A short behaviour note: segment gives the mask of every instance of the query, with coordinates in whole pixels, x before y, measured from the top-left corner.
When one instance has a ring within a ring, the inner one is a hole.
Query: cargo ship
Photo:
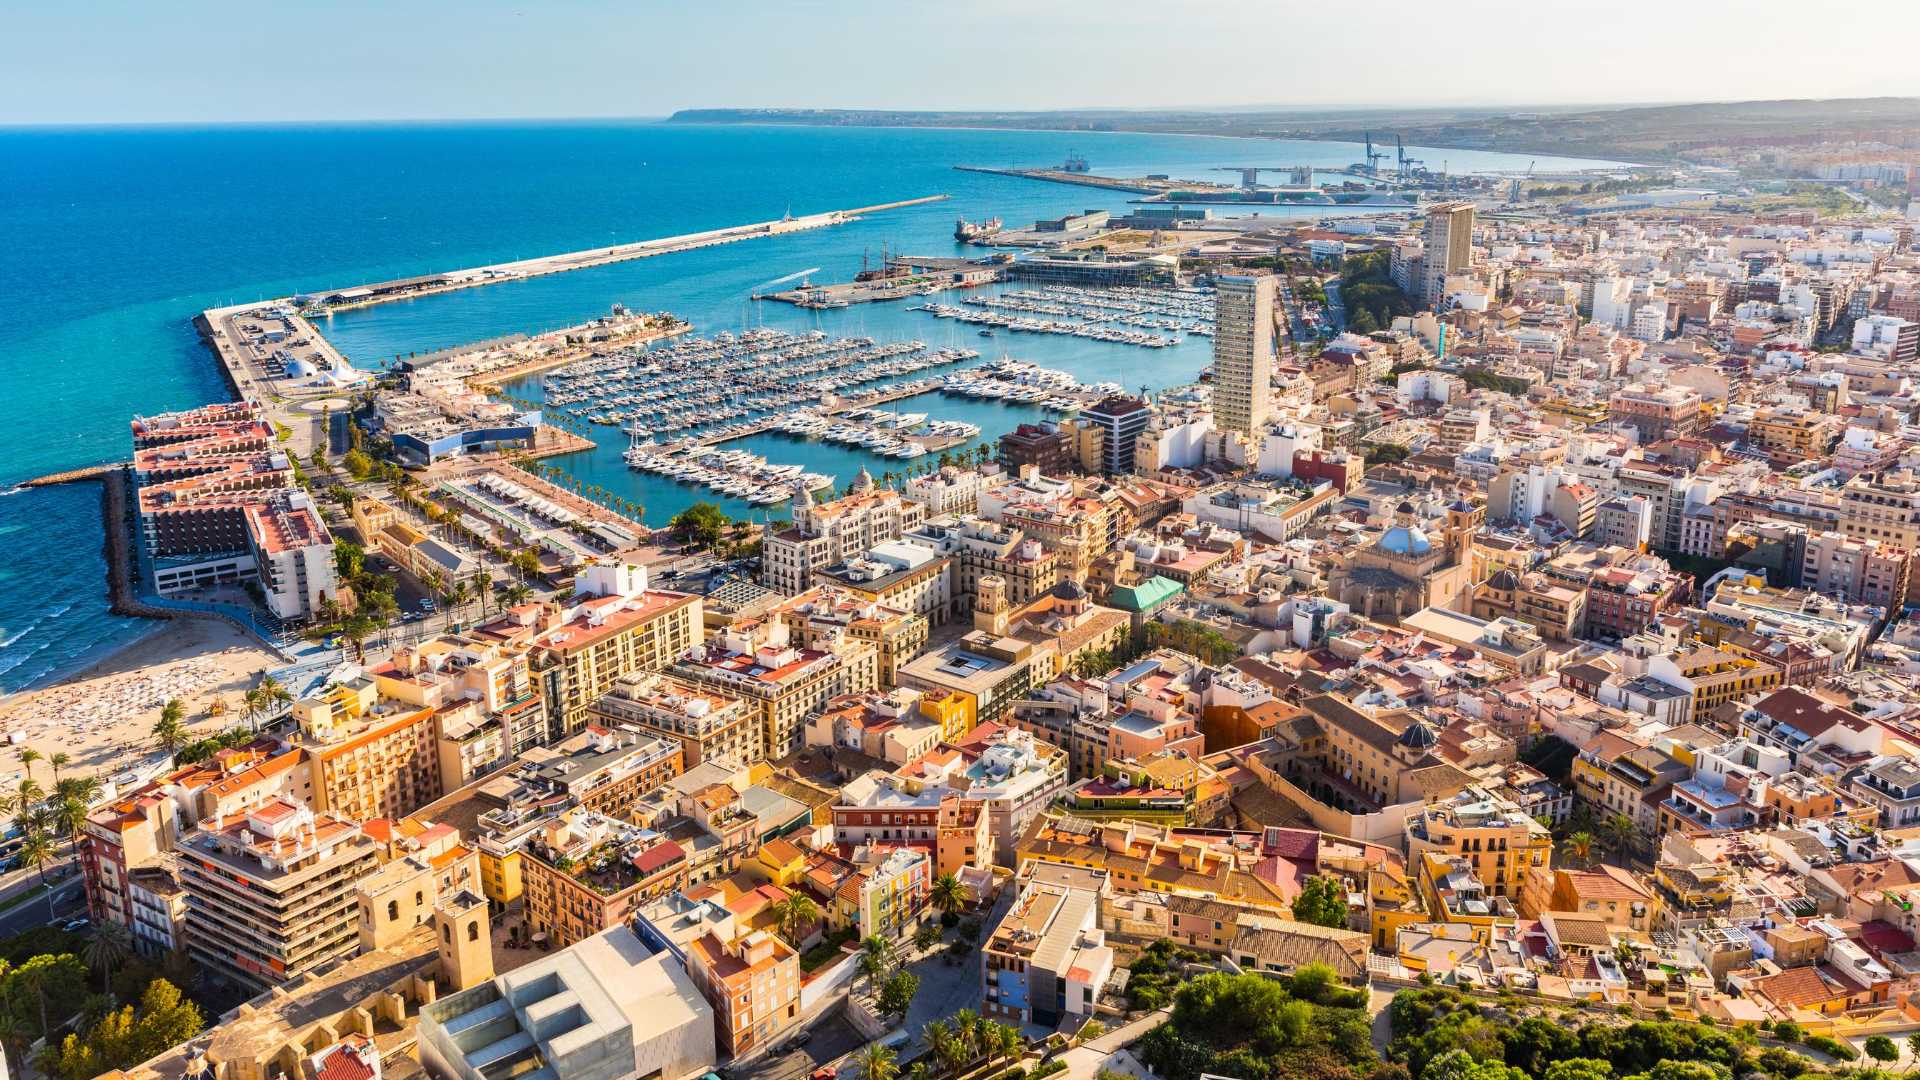
[[[970,222],[964,219],[957,219],[954,234],[955,240],[963,242],[977,241],[996,234],[1002,230],[1003,220],[995,216],[978,223]]]

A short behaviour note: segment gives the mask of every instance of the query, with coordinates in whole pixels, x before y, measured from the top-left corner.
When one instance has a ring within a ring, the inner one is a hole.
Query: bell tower
[[[494,972],[487,900],[463,889],[440,900],[433,911],[441,977],[448,985],[448,993],[463,991],[493,978]]]

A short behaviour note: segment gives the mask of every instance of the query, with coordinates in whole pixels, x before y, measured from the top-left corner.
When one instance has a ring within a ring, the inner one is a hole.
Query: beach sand
[[[151,731],[166,700],[177,697],[186,705],[186,722],[194,739],[243,722],[241,696],[265,672],[285,663],[257,640],[222,620],[175,619],[54,685],[14,695],[0,703],[0,736],[23,731],[25,741],[0,749],[0,790],[11,791],[24,774],[16,754],[29,747],[43,755],[31,768],[40,785],[50,789],[54,773],[45,759],[58,752],[71,758],[62,775],[99,775],[102,781],[158,752]],[[216,701],[225,704],[225,714],[209,715]]]

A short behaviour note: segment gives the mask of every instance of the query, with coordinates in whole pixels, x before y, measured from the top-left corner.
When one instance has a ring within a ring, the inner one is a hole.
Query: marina
[[[1180,344],[1186,334],[1211,337],[1214,324],[1214,303],[1210,288],[1127,288],[1091,289],[1066,285],[966,297],[961,306],[928,302],[911,308],[940,318],[988,328],[980,332],[989,337],[994,330],[1070,336],[1140,347],[1163,348]]]
[[[776,410],[798,405],[834,408],[869,384],[979,359],[977,350],[958,348],[931,349],[921,340],[881,343],[870,337],[834,338],[822,331],[799,334],[759,327],[737,335],[724,331],[711,338],[694,338],[651,349],[624,350],[554,370],[543,379],[544,405],[595,424],[617,427],[638,438],[680,435],[707,442],[747,434]],[[866,399],[915,388],[904,384],[876,387]]]

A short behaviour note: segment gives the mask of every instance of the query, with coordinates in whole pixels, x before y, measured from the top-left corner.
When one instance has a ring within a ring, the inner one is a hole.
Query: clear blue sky
[[[1920,69],[1900,60],[1900,45],[1920,40],[1920,0],[1858,0],[1827,8],[1795,0],[1432,0],[1156,0],[788,0],[778,3],[499,0],[300,3],[289,0],[7,0],[0,10],[0,123],[28,123],[507,117],[659,116],[683,107],[769,105],[922,109],[1372,104],[1507,104],[1920,95]]]

